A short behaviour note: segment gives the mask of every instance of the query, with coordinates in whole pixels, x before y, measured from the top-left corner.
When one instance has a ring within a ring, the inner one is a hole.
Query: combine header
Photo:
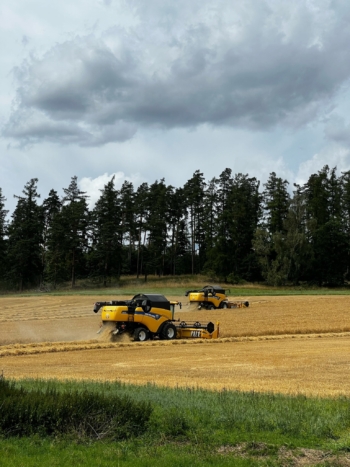
[[[162,294],[137,294],[130,300],[102,302],[96,302],[93,310],[96,314],[101,308],[102,325],[110,322],[115,323],[115,329],[111,332],[115,335],[127,333],[133,337],[135,341],[143,341],[156,338],[167,340],[178,338],[202,338],[211,339],[219,337],[219,326],[215,327],[211,322],[205,325],[198,322],[188,323],[174,319],[175,307],[177,305],[181,307],[181,303],[167,300]]]
[[[226,295],[226,290],[220,286],[216,285],[208,285],[199,290],[190,290],[185,293],[185,296],[189,296],[189,303],[198,303],[198,309],[205,309],[207,310],[231,308],[241,308],[250,306],[248,301],[229,301]]]
[[[176,325],[177,331],[177,338],[200,338],[213,339],[219,337],[219,324],[218,322],[216,330],[214,325],[211,321],[207,325],[203,325],[199,322],[194,322],[192,323],[183,321]]]

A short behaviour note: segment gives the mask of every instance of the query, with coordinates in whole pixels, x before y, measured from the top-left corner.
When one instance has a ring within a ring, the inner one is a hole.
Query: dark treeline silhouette
[[[70,184],[61,197],[53,188],[40,205],[37,189],[38,179],[32,179],[26,184],[9,221],[5,207],[6,200],[0,191],[0,282],[4,288],[22,289],[49,283],[51,288],[69,281],[74,288],[77,279],[88,279],[107,286],[116,278],[128,274],[147,279],[147,275],[207,274],[229,283],[244,281],[264,281],[271,285],[310,283],[337,287],[348,281],[350,236],[350,171],[336,175],[336,169],[325,166],[302,186],[296,185],[290,195],[289,183],[272,172],[263,186],[255,177],[242,174],[233,175],[231,169],[224,170],[219,177],[207,181],[198,169],[181,189],[166,185],[164,178],[151,184],[143,183],[136,190],[132,183],[126,181],[118,191],[115,187],[114,176],[105,186],[94,208],[88,209],[88,194],[79,190],[76,176],[72,177]]]

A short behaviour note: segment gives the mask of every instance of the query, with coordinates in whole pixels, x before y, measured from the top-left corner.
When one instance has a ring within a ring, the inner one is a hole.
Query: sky
[[[38,178],[38,190],[43,200],[53,188],[62,196],[73,176],[77,176],[80,188],[90,196],[90,208],[113,175],[118,189],[126,179],[137,187],[144,182],[152,183],[163,178],[168,185],[183,186],[200,169],[207,181],[218,176],[226,169],[256,177],[264,184],[272,171],[289,182],[292,191],[293,183],[303,183],[326,164],[340,172],[350,170],[350,2],[345,0],[175,0],[79,0],[58,2],[13,0],[1,0],[0,9],[0,187],[6,199],[5,207],[12,212],[25,185],[31,178]]]

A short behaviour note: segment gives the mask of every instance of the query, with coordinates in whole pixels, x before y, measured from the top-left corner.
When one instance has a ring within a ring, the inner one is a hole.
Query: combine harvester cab
[[[115,335],[127,333],[137,341],[143,341],[156,338],[167,340],[178,338],[196,337],[209,338],[213,338],[218,337],[219,329],[215,331],[213,323],[209,323],[203,326],[198,322],[191,324],[181,321],[175,321],[174,314],[176,305],[181,307],[181,303],[167,300],[162,294],[150,294],[137,294],[131,300],[103,302],[96,302],[93,311],[96,313],[101,309],[102,326],[100,332],[105,324],[109,323],[116,324],[111,334]]]
[[[194,303],[198,304],[198,310],[203,309],[210,310],[217,309],[236,308],[249,307],[249,301],[229,301],[226,293],[227,290],[218,285],[208,285],[199,290],[189,290],[184,295],[189,297],[189,301],[192,305]]]

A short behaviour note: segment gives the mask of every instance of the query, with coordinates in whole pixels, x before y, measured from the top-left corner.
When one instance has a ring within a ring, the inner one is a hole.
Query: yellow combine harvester
[[[135,341],[143,341],[156,338],[167,340],[178,338],[202,338],[211,339],[219,337],[219,326],[215,329],[214,324],[210,322],[204,326],[198,322],[187,322],[174,319],[175,307],[178,304],[181,308],[181,303],[167,300],[162,294],[137,294],[130,300],[102,302],[96,302],[93,310],[96,314],[101,308],[102,325],[111,322],[115,324],[114,336],[125,332],[133,336]]]
[[[199,290],[191,290],[187,291],[185,295],[189,297],[189,303],[198,303],[198,310],[202,309],[211,310],[221,308],[221,309],[230,308],[241,308],[250,306],[248,301],[229,301],[226,295],[226,290],[220,286],[216,285],[208,285]]]

